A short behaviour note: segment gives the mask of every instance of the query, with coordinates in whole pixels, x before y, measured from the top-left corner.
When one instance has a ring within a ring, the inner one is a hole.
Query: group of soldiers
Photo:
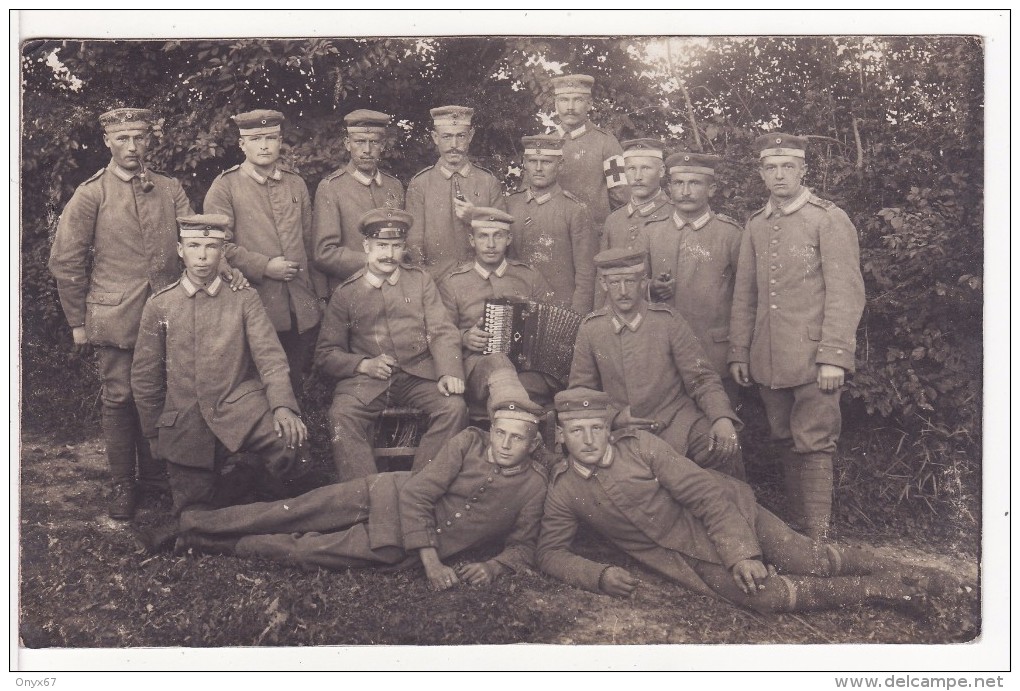
[[[593,77],[567,74],[553,79],[558,132],[524,136],[524,184],[507,197],[493,174],[469,161],[472,109],[450,105],[431,110],[438,161],[403,185],[379,168],[391,116],[361,109],[344,116],[349,162],[321,181],[313,202],[303,179],[280,164],[283,113],[261,109],[233,116],[245,161],[216,177],[197,216],[178,182],[144,166],[152,115],[144,109],[119,108],[99,117],[112,162],[77,188],[60,219],[49,263],[77,349],[95,345],[102,383],[102,426],[111,473],[110,517],[132,519],[141,488],[169,486],[174,518],[164,530],[137,533],[144,547],[262,556],[308,567],[340,568],[421,562],[433,588],[482,584],[531,565],[580,587],[615,595],[630,594],[639,581],[623,567],[596,563],[570,551],[578,525],[588,525],[632,557],[694,590],[765,611],[805,610],[876,599],[895,602],[950,592],[959,584],[946,573],[913,568],[827,542],[834,452],[840,429],[839,394],[854,363],[855,332],[864,304],[856,231],[844,212],[804,188],[806,139],[776,132],[759,138],[760,174],[771,196],[745,227],[711,209],[717,159],[697,152],[666,153],[657,139],[618,140],[589,120]],[[279,501],[230,505],[224,467],[241,451],[255,455],[278,477],[300,474],[308,432],[297,401],[307,371],[337,380],[327,418],[338,483]],[[551,304],[583,314],[568,380],[518,369],[504,353],[489,353],[485,300],[504,296]],[[738,388],[758,385],[783,462],[790,526],[759,505],[745,479],[735,404]],[[421,410],[425,422],[411,470],[378,474],[370,441],[381,412],[396,405]],[[491,559],[450,569],[443,559],[501,537],[505,548]],[[555,439],[544,443],[539,429],[551,410],[556,414]]]

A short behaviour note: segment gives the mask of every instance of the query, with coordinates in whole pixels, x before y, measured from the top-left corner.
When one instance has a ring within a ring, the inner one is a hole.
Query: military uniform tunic
[[[742,233],[739,225],[731,218],[709,211],[696,220],[687,221],[674,212],[667,223],[648,225],[643,242],[649,256],[652,278],[668,272],[675,280],[673,297],[669,304],[685,319],[697,337],[715,369],[724,380],[729,378],[727,359],[729,343],[730,314]]]
[[[441,559],[503,537],[504,549],[493,559],[514,572],[532,565],[546,489],[545,470],[532,459],[512,468],[497,467],[488,453],[488,434],[476,428],[467,428],[450,440],[427,467],[413,476],[408,472],[385,473],[317,489],[295,498],[211,511],[186,512],[181,519],[181,529],[202,533],[243,535],[235,549],[240,556],[256,556],[312,567],[337,569],[399,562],[414,550],[433,546]]]
[[[541,273],[553,288],[555,301],[585,315],[592,307],[595,277],[594,256],[597,251],[596,230],[585,206],[576,196],[554,185],[537,195],[530,188],[513,193],[507,200],[507,210],[514,218],[511,254]]]
[[[638,561],[701,594],[715,594],[695,572],[688,558],[730,567],[743,560],[760,558],[762,553],[755,531],[758,509],[751,488],[743,482],[697,466],[655,436],[642,431],[625,430],[615,434],[608,452],[608,465],[586,466],[568,458],[555,468],[547,495],[536,556],[537,564],[542,571],[577,587],[598,592],[600,575],[609,567],[572,553],[569,548],[579,525],[588,525]]]
[[[178,283],[155,295],[145,306],[132,369],[132,384],[144,436],[158,438],[160,456],[177,465],[213,469],[215,444],[217,440],[231,453],[247,447],[260,422],[279,406],[299,411],[290,383],[287,360],[256,291],[249,289],[233,292],[218,277],[206,288],[197,287],[185,275]],[[285,454],[284,443],[279,439],[275,452]],[[271,420],[268,425],[268,434],[273,437]]]
[[[500,183],[488,170],[467,162],[457,171],[451,171],[440,162],[421,171],[410,181],[407,191],[407,210],[415,219],[408,233],[407,244],[414,261],[423,265],[436,281],[460,263],[471,258],[473,254],[467,240],[471,224],[456,218],[453,203],[456,184],[467,201],[478,207],[506,208]]]
[[[364,266],[366,257],[363,248],[364,236],[360,233],[358,221],[368,211],[378,208],[404,209],[404,189],[398,179],[380,170],[371,178],[360,171],[351,163],[322,179],[316,191],[313,213],[314,263],[327,277],[329,295],[344,280]]]
[[[724,417],[741,423],[732,409],[721,382],[689,326],[664,305],[645,304],[629,325],[608,306],[595,311],[582,322],[575,347],[568,388],[583,387],[605,391],[619,411],[629,406],[631,416],[654,419],[664,425],[658,433],[680,453],[686,455],[692,427],[704,416],[710,424]]]
[[[89,342],[96,345],[130,349],[134,347],[143,308],[148,297],[176,281],[181,274],[177,251],[177,217],[194,213],[180,182],[149,170],[148,178],[156,187],[144,193],[140,177],[112,163],[78,187],[60,217],[48,265],[55,279],[65,317],[72,328],[84,325]]]
[[[325,277],[311,265],[314,249],[312,234],[312,207],[306,184],[296,173],[279,167],[270,177],[262,176],[248,161],[221,174],[214,180],[205,197],[204,212],[223,214],[229,217],[234,239],[226,244],[226,255],[229,262],[241,270],[256,288],[276,331],[289,331],[292,327],[291,314],[295,315],[297,332],[303,333],[318,325],[321,311],[317,298],[327,296]],[[299,264],[300,270],[291,282],[273,280],[264,275],[269,259],[280,256]]]
[[[730,326],[729,362],[749,362],[751,378],[769,388],[789,388],[816,381],[818,364],[833,364],[852,372],[855,365],[856,331],[865,303],[857,233],[847,215],[832,203],[815,196],[807,189],[783,208],[771,202],[750,217],[741,245]]]
[[[632,248],[639,246],[646,235],[654,229],[666,227],[670,223],[674,209],[668,196],[660,190],[650,199],[638,205],[631,201],[624,206],[614,211],[606,220],[601,239],[601,249]]]
[[[630,193],[621,165],[617,175],[620,181],[611,188],[607,187],[607,179],[604,165],[607,159],[623,155],[622,147],[614,135],[588,121],[580,127],[568,132],[558,125],[557,130],[564,139],[563,154],[563,166],[558,178],[559,184],[587,205],[593,224],[592,232],[597,235],[614,205],[622,205],[629,199]]]

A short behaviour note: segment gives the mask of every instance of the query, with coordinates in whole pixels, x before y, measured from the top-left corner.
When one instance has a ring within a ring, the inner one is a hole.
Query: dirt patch
[[[617,599],[581,591],[536,573],[517,574],[486,589],[461,588],[442,593],[430,592],[419,568],[396,572],[370,570],[309,573],[274,563],[217,556],[139,555],[125,523],[106,518],[105,459],[100,441],[66,444],[35,434],[25,434],[21,463],[21,643],[28,647],[178,647],[349,645],[454,645],[518,643],[583,644],[774,643],[943,643],[969,641],[979,633],[978,594],[932,605],[924,615],[879,606],[862,606],[821,613],[764,616],[697,595],[647,570],[588,534],[580,536],[578,549],[595,559],[626,566],[643,582],[631,599]],[[977,534],[972,535],[952,542],[870,534],[867,539],[886,555],[950,569],[977,580]],[[161,520],[170,506],[166,496],[145,496],[135,522],[147,526]],[[862,537],[841,524],[841,538],[861,543]],[[459,558],[458,563],[486,556],[484,551]]]

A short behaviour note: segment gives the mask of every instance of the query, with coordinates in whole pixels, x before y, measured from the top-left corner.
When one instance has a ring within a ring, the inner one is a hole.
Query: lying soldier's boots
[[[923,590],[928,594],[935,597],[944,597],[962,594],[969,591],[962,580],[954,575],[938,569],[929,567],[915,567],[905,572],[902,577],[904,583],[915,585]]]
[[[178,530],[176,521],[144,529],[133,525],[128,528],[140,552],[147,554],[155,554],[169,547],[178,535]]]
[[[178,535],[174,548],[174,555],[184,555],[190,552],[196,554],[210,554],[233,555],[240,537],[232,535],[223,536],[189,532]]]

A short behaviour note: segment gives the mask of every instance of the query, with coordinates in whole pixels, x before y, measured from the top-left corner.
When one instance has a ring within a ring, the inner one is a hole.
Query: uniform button
[[[436,533],[440,533],[441,535],[442,529],[440,528],[436,528]]]
[[[775,265],[771,265],[773,266],[770,266],[770,270],[774,271],[776,270],[776,266]],[[775,256],[774,254],[773,256]]]
[[[459,518],[463,516],[462,515],[460,512],[456,512],[454,516],[455,518]]]
[[[452,526],[452,522],[448,520],[446,522],[447,527],[448,526]]]
[[[494,478],[493,477],[490,477],[486,479],[488,483],[492,483],[494,482]]]
[[[473,497],[471,497],[471,501],[474,502],[478,500],[477,496]],[[485,489],[483,488],[482,488],[483,490]]]
[[[771,309],[778,309],[778,306],[774,304],[770,305]]]
[[[470,511],[472,507],[471,506],[470,504],[466,504],[464,509]]]
[[[775,291],[771,291],[770,295],[772,296],[776,296],[776,292]]]
[[[772,253],[772,257],[774,258],[778,258],[778,253]]]
[[[479,491],[482,493],[484,493],[486,491],[486,487],[482,486]]]
[[[776,225],[772,227],[774,228],[773,229],[777,231],[780,230],[780,226]]]
[[[779,243],[777,239],[773,239],[769,242],[774,245]]]
[[[776,283],[776,279],[770,279],[770,284],[774,284],[773,285]]]
[[[843,350],[841,349],[837,349],[837,354],[843,354]]]

